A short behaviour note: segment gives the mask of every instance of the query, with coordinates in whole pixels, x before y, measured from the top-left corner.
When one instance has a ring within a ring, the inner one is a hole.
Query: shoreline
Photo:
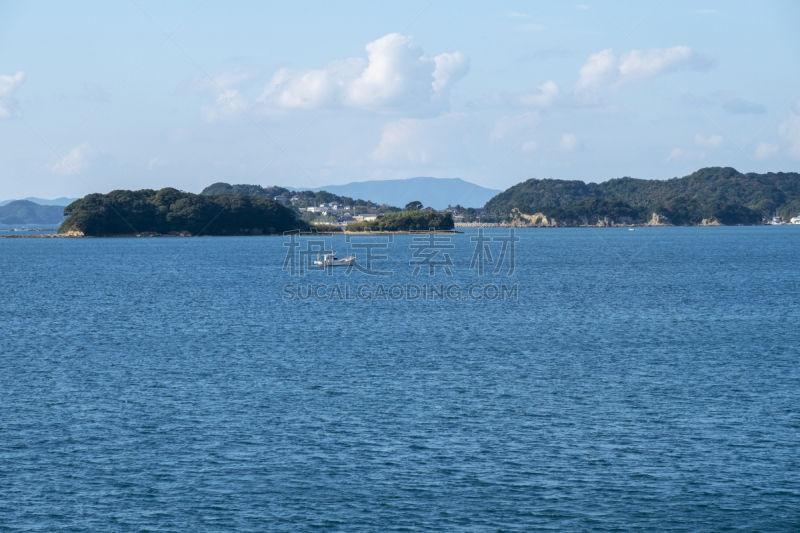
[[[189,238],[200,237],[204,238],[223,237],[283,237],[293,235],[302,237],[325,236],[379,236],[402,235],[427,235],[431,234],[444,235],[459,235],[465,232],[455,230],[444,230],[424,231],[420,230],[402,231],[351,232],[296,232],[284,234],[266,234],[256,235],[252,234],[218,235],[166,234],[145,233],[135,234],[102,235],[92,236],[69,234],[0,235],[0,239],[85,239],[108,238]],[[685,228],[693,227],[706,228],[741,227],[800,226],[796,224],[786,224],[720,225],[693,225],[689,226],[659,225],[631,225],[597,226],[586,225],[578,226],[519,226],[486,224],[488,225],[460,226],[460,228],[537,229],[619,229],[680,227]]]

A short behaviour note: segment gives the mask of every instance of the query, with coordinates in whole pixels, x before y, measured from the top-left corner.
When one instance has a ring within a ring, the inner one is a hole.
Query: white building
[[[790,222],[792,223],[790,224],[800,224],[800,216],[796,216],[796,217],[791,218]]]

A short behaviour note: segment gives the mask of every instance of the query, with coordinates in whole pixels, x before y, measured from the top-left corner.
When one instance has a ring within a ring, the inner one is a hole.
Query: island
[[[64,210],[65,219],[58,231],[58,235],[79,236],[162,235],[272,235],[294,230],[308,230],[308,225],[296,217],[294,211],[269,198],[238,195],[223,195],[211,196],[188,193],[172,188],[165,188],[157,191],[148,189],[135,191],[116,190],[106,194],[91,194],[68,205]]]
[[[450,212],[442,213],[428,209],[410,208],[406,206],[408,210],[381,215],[373,220],[366,220],[348,224],[346,228],[347,232],[398,232],[421,231],[452,231],[454,227],[454,222]]]

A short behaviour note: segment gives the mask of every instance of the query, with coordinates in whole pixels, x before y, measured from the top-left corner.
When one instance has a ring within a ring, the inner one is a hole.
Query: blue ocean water
[[[486,241],[491,257],[475,252],[477,230],[453,237],[432,259],[435,276],[413,275],[413,265],[426,257],[411,236],[397,236],[373,254],[387,256],[372,267],[394,273],[385,278],[339,268],[327,273],[284,270],[287,238],[0,239],[0,364],[0,531],[727,531],[798,531],[800,516],[800,227],[722,227],[710,228],[518,229],[513,272],[509,247],[497,272],[503,241]],[[354,249],[342,236],[323,239],[342,256]],[[409,300],[409,284],[435,290]],[[517,286],[501,298],[491,286]],[[440,284],[454,287],[442,298],[435,293]],[[380,292],[394,284],[396,300]],[[501,238],[509,232],[496,229],[486,233]],[[481,258],[486,260],[483,277],[476,271]]]

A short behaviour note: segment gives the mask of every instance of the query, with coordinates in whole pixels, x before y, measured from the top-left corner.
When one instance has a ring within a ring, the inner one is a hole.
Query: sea
[[[456,235],[43,239],[0,239],[0,531],[382,531],[538,532],[542,531],[800,531],[800,226],[759,227],[472,229]],[[350,265],[319,269],[312,262],[326,251],[357,258]]]

